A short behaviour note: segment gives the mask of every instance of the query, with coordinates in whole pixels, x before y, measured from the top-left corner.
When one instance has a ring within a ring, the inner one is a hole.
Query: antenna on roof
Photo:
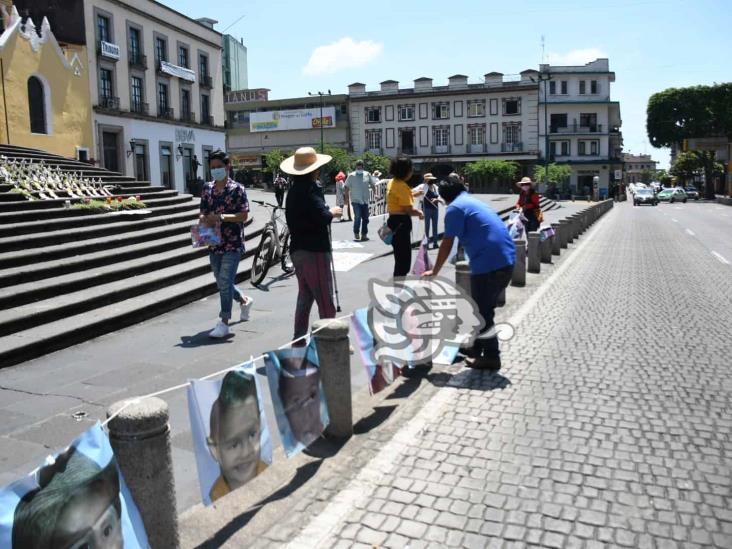
[[[541,59],[541,64],[545,64],[545,36],[543,35],[541,35],[541,48],[542,52]]]

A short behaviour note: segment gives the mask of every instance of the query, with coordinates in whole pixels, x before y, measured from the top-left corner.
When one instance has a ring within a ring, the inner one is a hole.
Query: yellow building
[[[0,127],[0,139],[1,143],[40,149],[67,157],[87,158],[93,146],[91,105],[88,69],[85,63],[87,59],[85,47],[61,48],[51,30],[48,20],[44,18],[39,33],[30,19],[24,24],[15,7],[8,13],[4,7],[0,7],[4,14],[5,30],[0,37]]]

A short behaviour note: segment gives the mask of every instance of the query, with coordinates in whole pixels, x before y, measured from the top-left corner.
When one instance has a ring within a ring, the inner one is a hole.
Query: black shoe
[[[361,235],[361,240],[362,242],[369,241],[369,237],[368,239],[367,235]]]
[[[466,365],[470,368],[478,370],[484,370],[492,372],[496,372],[500,370],[502,365],[500,358],[496,357],[480,357],[473,359],[466,359]]]
[[[354,239],[352,239],[356,242],[359,242],[360,240],[360,239],[359,235],[354,235]]]

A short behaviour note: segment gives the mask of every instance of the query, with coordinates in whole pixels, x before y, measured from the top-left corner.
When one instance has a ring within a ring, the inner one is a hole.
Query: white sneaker
[[[244,302],[240,304],[240,311],[241,315],[240,317],[240,321],[248,321],[250,317],[250,313],[254,300],[248,296],[244,296]]]
[[[208,334],[210,338],[221,339],[227,337],[230,333],[228,325],[221,321],[219,321],[214,329]]]

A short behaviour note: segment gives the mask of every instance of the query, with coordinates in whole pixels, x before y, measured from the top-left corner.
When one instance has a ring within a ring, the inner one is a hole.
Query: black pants
[[[536,231],[540,228],[540,224],[537,218],[535,209],[524,209],[523,213],[527,220],[525,227],[527,232],[531,232]]]
[[[387,226],[394,232],[392,244],[395,263],[393,277],[404,277],[409,274],[411,267],[411,239],[412,221],[410,216],[404,215],[390,215],[387,221]]]
[[[276,189],[275,192],[276,200],[279,207],[282,208],[284,198],[285,194],[285,190],[283,189]]]
[[[471,275],[471,292],[474,300],[478,306],[480,314],[485,321],[485,328],[479,333],[483,334],[493,328],[494,324],[495,309],[498,297],[511,281],[513,269],[513,265],[486,274]],[[500,358],[498,337],[476,338],[473,348],[474,358],[484,356],[490,358]]]

